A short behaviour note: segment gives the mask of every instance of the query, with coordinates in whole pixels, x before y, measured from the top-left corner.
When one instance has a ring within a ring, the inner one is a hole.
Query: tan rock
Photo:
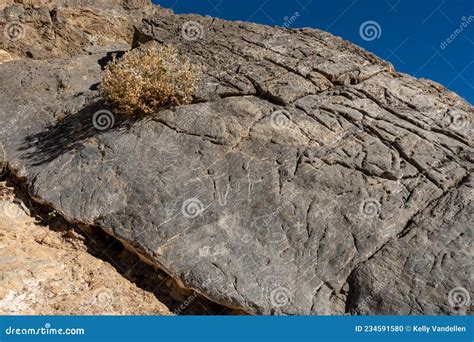
[[[59,58],[66,58],[78,53],[84,52],[106,46],[116,46],[122,49],[130,44],[133,36],[133,25],[140,22],[144,16],[160,9],[158,7],[152,7],[150,0],[131,0],[89,1],[55,0],[50,1],[40,0],[0,0],[0,30],[2,34],[0,48],[17,55],[36,59]]]
[[[67,237],[62,233],[53,231],[44,226],[36,224],[34,219],[27,215],[20,200],[11,200],[3,191],[0,204],[0,314],[43,315],[57,314],[61,315],[79,314],[113,314],[136,315],[145,314],[166,315],[170,314],[168,308],[157,299],[152,293],[142,290],[121,275],[112,265],[94,257],[87,252],[86,247],[80,239]]]
[[[10,54],[6,51],[4,50],[0,50],[0,64],[7,62],[12,60],[12,58]]]

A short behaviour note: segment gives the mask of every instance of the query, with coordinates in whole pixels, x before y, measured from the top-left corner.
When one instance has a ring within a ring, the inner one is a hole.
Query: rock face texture
[[[68,223],[54,211],[40,205],[36,205],[9,174],[0,171],[0,177],[8,180],[0,183],[0,314],[5,315],[140,315],[228,315],[234,312],[208,300],[192,291],[181,288],[167,274],[153,266],[141,261],[139,256],[128,250],[119,242],[98,227],[90,227]]]
[[[173,45],[205,70],[195,95],[195,103],[161,111],[145,119],[125,120],[104,103],[96,91],[101,72],[112,51],[75,55],[69,59],[15,60],[0,64],[0,157],[29,187],[29,193],[36,201],[50,205],[69,221],[101,227],[145,259],[166,271],[181,284],[220,304],[254,314],[471,314],[469,292],[472,287],[473,158],[472,139],[473,107],[438,84],[394,72],[390,64],[356,46],[324,32],[307,29],[294,30],[159,11],[135,26],[133,47],[152,41]]]
[[[153,8],[148,0],[101,0],[97,1],[83,0],[56,0],[52,1],[38,0],[25,1],[21,0],[11,1],[0,0],[0,29],[3,35],[0,47],[19,57],[25,56],[37,59],[43,59],[52,57],[67,58],[80,52],[93,51],[109,45],[123,46],[131,43],[133,31],[133,25],[140,22],[144,15],[149,15],[156,11],[163,10],[158,7]]]
[[[91,315],[110,314],[147,315],[151,314],[170,315],[168,308],[150,293],[143,290],[121,276],[114,267],[88,254],[84,242],[71,234],[65,236],[59,232],[52,231],[45,227],[37,224],[34,219],[24,212],[20,201],[10,201],[0,196],[0,265],[0,315]],[[5,189],[0,185],[0,192]]]

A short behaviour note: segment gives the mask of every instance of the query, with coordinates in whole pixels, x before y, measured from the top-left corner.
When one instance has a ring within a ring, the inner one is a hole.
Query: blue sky
[[[299,18],[291,24],[291,28],[310,27],[325,30],[350,41],[393,63],[397,70],[414,76],[433,79],[459,94],[469,102],[474,104],[474,0],[296,0],[159,0],[154,2],[171,9],[176,13],[195,13],[233,20],[251,21],[257,23],[284,26],[286,18],[290,18],[298,12]],[[366,32],[360,28],[366,26]]]

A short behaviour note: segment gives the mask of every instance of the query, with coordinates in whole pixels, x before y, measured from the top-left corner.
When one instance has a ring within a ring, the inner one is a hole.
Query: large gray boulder
[[[163,12],[145,20],[135,28],[134,47],[152,40],[174,46],[205,69],[193,104],[163,110],[145,119],[123,119],[102,101],[96,90],[102,68],[111,52],[75,56],[68,60],[17,60],[0,65],[0,154],[13,172],[28,184],[30,195],[39,202],[50,205],[70,221],[101,227],[149,262],[167,271],[182,287],[191,288],[215,302],[254,314],[464,314],[472,311],[468,297],[472,284],[472,120],[474,108],[456,95],[430,80],[420,80],[395,72],[390,64],[347,42],[322,31],[306,29],[292,30],[190,15],[178,16]]]

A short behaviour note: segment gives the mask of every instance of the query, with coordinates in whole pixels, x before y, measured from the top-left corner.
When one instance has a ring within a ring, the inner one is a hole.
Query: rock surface
[[[108,0],[104,1],[76,0],[55,0],[51,1],[37,0],[26,1],[22,0],[0,0],[0,28],[2,35],[0,48],[5,49],[17,56],[44,59],[53,57],[66,58],[78,53],[92,51],[111,45],[122,46],[132,43],[133,25],[140,22],[144,15],[149,15],[156,11],[163,11],[160,7],[152,7],[149,0]]]
[[[89,254],[83,241],[71,233],[67,234],[57,231],[53,231],[40,224],[25,212],[26,208],[21,200],[0,196],[0,275],[0,314],[5,315],[116,315],[120,314],[135,315],[170,315],[169,309],[152,294],[141,289],[120,275],[113,266],[98,259]],[[0,192],[8,189],[0,185]]]
[[[129,251],[119,242],[104,232],[98,227],[90,227],[68,223],[52,209],[35,204],[18,183],[0,169],[0,314],[9,315],[103,315],[226,315],[235,313],[226,308],[211,302],[191,291],[180,288],[173,279],[157,268],[144,262],[135,254]]]
[[[135,27],[133,47],[153,40],[175,46],[205,70],[193,104],[164,110],[146,119],[124,120],[103,102],[96,91],[102,67],[110,57],[110,52],[79,54],[67,60],[16,60],[0,65],[0,156],[15,174],[28,184],[31,197],[56,209],[69,221],[99,226],[141,256],[166,271],[184,287],[191,288],[215,302],[253,314],[464,314],[473,312],[468,296],[472,285],[472,124],[474,108],[456,95],[430,80],[420,80],[395,72],[390,64],[351,44],[322,31],[306,29],[292,30],[190,15],[174,15],[161,10]]]

